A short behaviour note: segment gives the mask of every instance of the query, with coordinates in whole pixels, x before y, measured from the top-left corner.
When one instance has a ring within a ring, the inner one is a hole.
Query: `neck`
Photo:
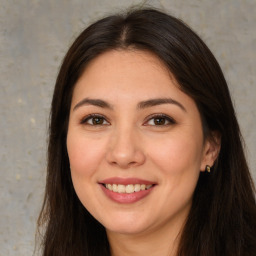
[[[154,256],[173,256],[177,255],[177,251],[180,240],[181,230],[182,232],[183,223],[177,224],[179,223],[175,223],[170,229],[169,224],[155,230],[146,231],[138,234],[123,234],[107,231],[108,238],[111,250],[111,256],[143,256],[147,255]]]

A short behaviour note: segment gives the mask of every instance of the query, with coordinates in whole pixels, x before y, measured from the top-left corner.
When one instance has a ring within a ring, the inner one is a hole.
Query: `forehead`
[[[99,66],[105,67],[106,69],[110,67],[110,68],[114,67],[112,65],[119,68],[123,68],[130,67],[137,64],[143,64],[143,68],[147,67],[147,65],[151,67],[152,68],[160,69],[164,69],[166,73],[170,73],[168,69],[164,63],[158,56],[151,52],[146,50],[141,50],[132,48],[128,48],[126,49],[117,49],[111,50],[104,52],[95,58],[91,60],[87,66],[86,70],[94,68],[96,65]]]
[[[75,94],[79,94],[86,89],[87,94],[95,92],[105,94],[111,92],[111,93],[120,91],[122,94],[131,90],[138,93],[144,92],[146,94],[152,94],[165,93],[170,90],[171,87],[175,87],[176,91],[180,92],[178,83],[168,69],[160,59],[152,53],[146,51],[134,50],[114,50],[103,53],[90,62],[77,82],[75,86]]]

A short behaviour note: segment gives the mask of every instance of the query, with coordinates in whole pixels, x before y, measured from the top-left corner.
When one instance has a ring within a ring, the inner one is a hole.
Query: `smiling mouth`
[[[111,191],[122,194],[129,194],[142,191],[147,190],[153,187],[155,185],[153,184],[148,185],[144,184],[130,184],[126,185],[120,184],[102,184],[105,188]]]

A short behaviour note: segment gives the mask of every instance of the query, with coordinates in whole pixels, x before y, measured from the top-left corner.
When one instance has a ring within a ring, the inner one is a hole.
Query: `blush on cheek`
[[[96,143],[87,143],[90,141],[84,141],[81,139],[80,141],[74,140],[68,140],[67,143],[68,154],[70,163],[71,170],[75,175],[79,175],[80,177],[85,176],[90,176],[97,168],[97,167],[101,160],[103,152],[102,146]]]
[[[200,153],[201,151],[198,146],[194,143],[189,143],[189,141],[182,143],[175,143],[173,140],[168,146],[167,142],[163,147],[163,144],[161,150],[154,150],[154,153],[151,153],[152,159],[155,164],[161,168],[159,169],[166,173],[176,175],[181,175],[192,171],[191,175],[192,174],[200,170],[200,158],[201,160]]]

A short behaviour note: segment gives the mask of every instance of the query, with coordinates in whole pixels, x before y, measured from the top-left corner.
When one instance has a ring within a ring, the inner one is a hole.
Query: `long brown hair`
[[[44,202],[38,222],[38,226],[45,229],[42,243],[44,256],[78,256],[85,255],[89,256],[110,255],[109,245],[104,227],[93,218],[80,202],[76,195],[72,184],[66,145],[66,139],[72,93],[76,82],[83,72],[89,62],[97,56],[111,49],[123,49],[132,48],[150,51],[160,58],[175,77],[179,84],[181,90],[194,99],[201,115],[205,137],[210,136],[213,131],[219,131],[222,141],[219,156],[210,174],[201,173],[198,182],[194,195],[192,207],[181,235],[178,254],[184,256],[192,256],[199,255],[204,256],[229,255],[235,256],[256,255],[256,242],[255,238],[256,218],[255,193],[243,150],[241,135],[226,82],[218,63],[208,48],[198,36],[180,20],[159,11],[151,9],[143,9],[130,11],[124,14],[110,16],[100,20],[85,29],[75,41],[66,55],[59,72],[52,101],[49,135],[47,179]]]

